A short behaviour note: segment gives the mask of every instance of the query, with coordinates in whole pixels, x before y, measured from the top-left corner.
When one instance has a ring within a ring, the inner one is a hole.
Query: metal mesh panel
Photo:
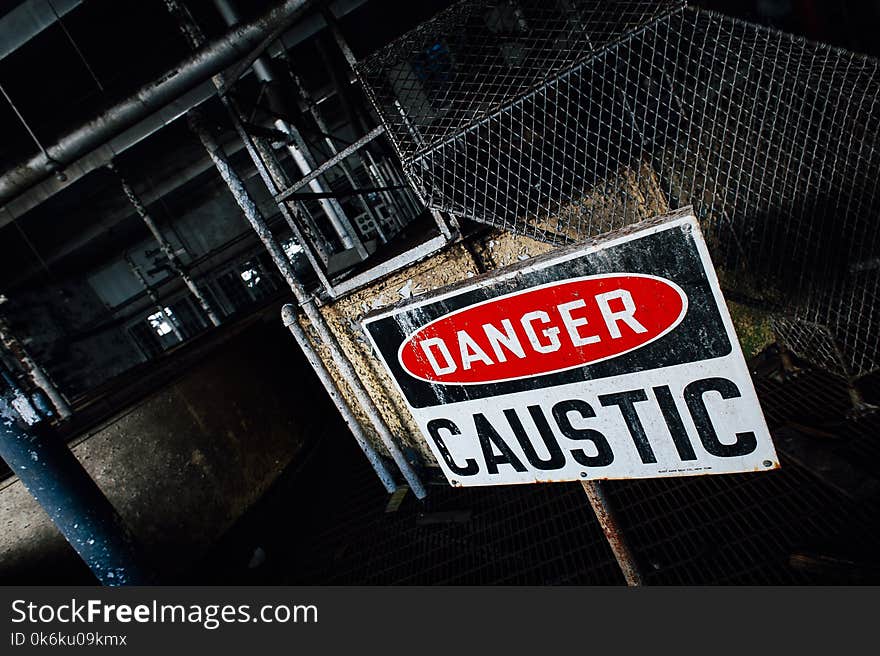
[[[724,286],[776,312],[780,333],[796,353],[846,376],[863,375],[880,367],[878,300],[880,296],[880,233],[878,226],[878,63],[874,60],[678,3],[581,0],[464,0],[362,63],[359,70],[412,176],[432,207],[547,241],[580,240],[683,205],[693,204],[703,226]]]
[[[330,422],[326,438],[309,457],[308,466],[288,476],[261,501],[255,517],[251,513],[235,528],[233,544],[241,544],[241,554],[233,559],[225,549],[204,566],[204,577],[224,577],[216,583],[261,584],[623,584],[622,577],[579,483],[460,488],[436,487],[422,503],[407,497],[397,512],[383,512],[389,497],[353,442],[342,438],[343,425]],[[793,426],[802,432],[800,445],[827,455],[810,467],[799,464],[781,447],[782,469],[772,472],[606,482],[605,486],[648,584],[751,584],[876,583],[880,578],[880,512],[875,497],[855,501],[837,486],[833,474],[843,460],[875,480],[880,476],[880,413],[854,418],[846,382],[808,367],[795,376],[758,378],[754,381],[769,427],[775,433]],[[863,380],[865,397],[875,404],[880,398],[880,374]],[[832,570],[799,564],[799,553],[818,561],[827,556],[839,564]],[[256,544],[268,553],[267,565],[253,570],[247,567]],[[242,578],[227,579],[231,561],[240,563]],[[327,471],[345,472],[344,486]],[[291,499],[309,499],[309,503],[291,504]],[[201,572],[194,580],[205,583]]]

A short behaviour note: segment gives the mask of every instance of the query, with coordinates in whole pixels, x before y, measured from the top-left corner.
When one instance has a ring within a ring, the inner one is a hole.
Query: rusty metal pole
[[[72,414],[72,409],[66,400],[44,370],[36,362],[25,347],[16,337],[5,320],[0,316],[0,343],[21,366],[33,383],[44,392],[54,407],[61,419],[68,419]]]
[[[643,580],[633,553],[628,544],[622,528],[619,523],[616,515],[610,505],[601,483],[597,481],[581,481],[582,486],[588,498],[608,543],[629,586],[643,586]]]
[[[140,199],[125,177],[119,172],[115,165],[111,163],[106,166],[116,174],[124,193],[157,242],[175,274],[182,280],[214,326],[221,326],[221,320],[192,278],[187,272],[185,267],[178,257],[170,243],[164,236]]]
[[[417,473],[396,444],[391,432],[348,358],[297,275],[242,181],[231,165],[221,146],[206,127],[199,112],[192,110],[188,113],[189,128],[199,137],[221,176],[250,224],[263,243],[276,266],[288,284],[302,310],[315,330],[319,339],[326,347],[340,375],[344,377],[356,400],[417,498],[424,498],[427,492]]]

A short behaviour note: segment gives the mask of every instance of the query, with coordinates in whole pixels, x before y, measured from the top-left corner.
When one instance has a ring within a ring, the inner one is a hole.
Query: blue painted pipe
[[[150,569],[146,566],[128,530],[119,515],[64,442],[44,430],[40,423],[40,417],[34,407],[4,371],[0,379],[0,456],[15,473],[101,583],[108,586],[146,585],[154,582]]]

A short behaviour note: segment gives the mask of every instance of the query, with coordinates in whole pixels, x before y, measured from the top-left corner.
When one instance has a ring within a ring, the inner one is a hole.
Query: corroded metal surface
[[[5,319],[0,316],[0,344],[17,360],[36,386],[43,390],[62,419],[70,417],[72,413],[72,409],[60,391],[50,379],[48,375],[43,369],[33,358],[25,347],[14,335]]]
[[[8,465],[102,584],[111,586],[149,584],[153,577],[130,533],[118,513],[72,453],[66,444],[41,430],[39,416],[5,374],[0,384],[0,456]]]
[[[597,481],[582,481],[581,484],[611,549],[628,585],[633,586],[643,586],[643,580],[634,556],[624,533],[604,491],[602,482]]]

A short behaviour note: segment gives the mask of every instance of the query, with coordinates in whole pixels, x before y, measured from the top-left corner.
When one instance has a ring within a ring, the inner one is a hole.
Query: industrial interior
[[[656,1],[615,0],[6,0],[0,7],[0,578],[4,585],[97,584],[472,584],[863,584],[880,582],[880,364],[880,3],[849,0]],[[589,500],[580,483],[451,488],[361,328],[370,313],[684,207],[692,207],[706,239],[782,467],[772,472],[604,481]]]

